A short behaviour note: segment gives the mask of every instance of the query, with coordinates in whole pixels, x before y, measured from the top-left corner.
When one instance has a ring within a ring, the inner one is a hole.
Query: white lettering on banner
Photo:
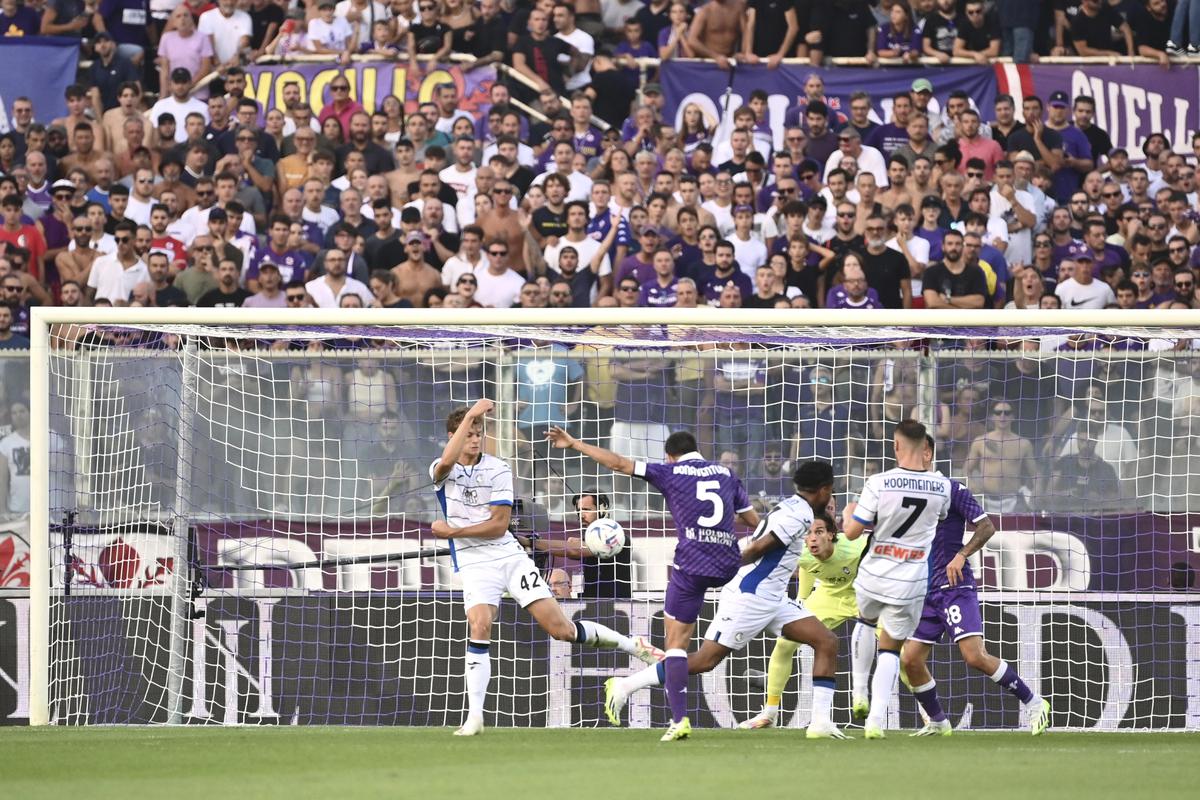
[[[996,567],[996,588],[1017,591],[1035,588],[1048,591],[1086,591],[1091,581],[1091,562],[1085,543],[1071,533],[1060,531],[1005,530],[997,532],[975,559],[974,566],[979,567],[983,561],[991,561]],[[1030,565],[1031,555],[1045,555],[1053,561],[1056,567],[1054,579],[1047,586],[1043,580],[1032,586],[1035,573]],[[982,576],[983,570],[979,569],[978,574]]]
[[[1017,630],[1021,632],[1019,672],[1035,693],[1041,694],[1042,672],[1042,636],[1044,618],[1050,615],[1070,616],[1079,620],[1095,632],[1103,649],[1108,668],[1108,678],[1101,712],[1093,728],[1097,730],[1116,730],[1125,717],[1132,699],[1135,674],[1132,652],[1122,632],[1106,615],[1093,609],[1071,604],[1048,605],[1005,605],[1002,610],[1018,619]],[[1027,710],[1022,708],[1022,725],[1027,723]]]
[[[11,717],[17,719],[29,719],[29,687],[28,630],[29,600],[25,598],[14,598],[10,600],[15,610],[15,631],[9,632],[4,630],[6,620],[0,620],[0,642],[11,636],[15,638],[15,676],[0,669],[0,680],[7,684],[15,691],[17,700],[16,708],[11,712]]]
[[[257,607],[257,677],[241,664],[240,651],[241,630],[252,620],[244,619],[218,620],[223,633],[223,639],[209,634],[205,618],[201,617],[192,620],[192,693],[187,717],[198,720],[212,720],[212,714],[208,707],[207,648],[210,644],[217,649],[222,657],[222,679],[224,683],[224,724],[239,724],[238,676],[244,677],[250,690],[256,694],[256,703],[246,705],[255,710],[246,716],[258,720],[276,719],[278,715],[273,706],[273,661],[272,608],[280,598],[258,598],[254,601]],[[208,602],[201,597],[195,604],[198,611],[207,609]]]
[[[1184,620],[1186,640],[1185,651],[1186,686],[1187,705],[1185,723],[1189,729],[1200,727],[1200,607],[1193,605],[1172,605],[1170,610]]]
[[[1102,77],[1077,69],[1071,73],[1071,96],[1088,95],[1096,102],[1096,125],[1109,132],[1114,146],[1128,149],[1131,159],[1139,161],[1145,158],[1140,145],[1152,132],[1164,132],[1175,152],[1190,153],[1191,136],[1194,129],[1189,125],[1192,115],[1192,100],[1183,96],[1168,97],[1137,84],[1106,80]],[[1164,112],[1170,113],[1170,118],[1165,118]]]

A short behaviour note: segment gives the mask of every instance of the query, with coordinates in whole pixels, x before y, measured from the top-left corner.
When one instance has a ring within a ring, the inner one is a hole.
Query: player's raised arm
[[[588,444],[572,436],[564,430],[556,426],[551,426],[544,437],[552,446],[564,449],[572,449],[581,453],[601,465],[613,471],[627,475],[634,475],[635,462],[630,459],[598,446]]]
[[[435,466],[432,476],[435,483],[439,484],[444,481],[460,458],[468,439],[472,434],[476,424],[481,424],[483,417],[494,409],[494,403],[490,400],[485,398],[477,401],[468,411],[454,432],[444,449],[440,459]]]

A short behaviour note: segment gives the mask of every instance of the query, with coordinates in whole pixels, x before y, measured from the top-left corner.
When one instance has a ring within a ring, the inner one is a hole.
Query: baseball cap
[[[1027,150],[1023,150],[1016,153],[1011,160],[1014,162],[1022,162],[1035,163],[1036,161],[1035,157]]]
[[[331,7],[335,7],[336,3],[332,0],[319,0],[317,6],[318,8]]]
[[[224,209],[218,207],[214,207],[209,212],[208,221],[227,221],[227,215]]]
[[[933,89],[932,83],[927,78],[917,78],[911,85],[911,91],[916,92],[927,92],[932,93]]]
[[[738,205],[733,208],[733,214],[744,213],[748,213],[753,214],[754,210],[752,206],[744,204]]]
[[[51,193],[55,192],[59,190],[69,190],[73,192],[76,188],[75,184],[71,181],[66,179],[59,179],[54,182],[51,187]]]
[[[652,82],[644,85],[642,91],[643,94],[657,94],[661,95],[663,92],[661,84],[656,82]]]
[[[660,235],[659,231],[656,227],[649,225],[645,225],[642,229],[638,235],[643,236],[649,235],[658,238]]]
[[[838,132],[838,138],[851,140],[854,139],[861,139],[861,133],[852,125],[848,125]]]
[[[936,196],[931,194],[932,195],[926,195],[921,202],[921,208],[936,208],[941,209],[943,205],[940,199]]]
[[[178,83],[183,83],[190,82],[191,78],[191,73],[187,68],[181,67],[177,67],[170,72],[170,81]]]
[[[1065,91],[1059,90],[1050,94],[1048,100],[1048,105],[1058,107],[1066,107],[1070,105],[1069,98]]]
[[[265,260],[260,263],[258,268],[260,273],[266,270],[272,270],[279,273],[279,268],[273,261]]]
[[[424,243],[424,236],[420,232],[414,231],[409,233],[405,239],[405,244],[410,243],[414,241]]]
[[[1077,243],[1070,246],[1068,250],[1068,258],[1077,261],[1084,261],[1093,262],[1094,258],[1090,248],[1084,243]]]
[[[93,38],[93,42],[96,42],[104,40],[114,41],[112,35],[107,31],[99,31],[94,34]]]

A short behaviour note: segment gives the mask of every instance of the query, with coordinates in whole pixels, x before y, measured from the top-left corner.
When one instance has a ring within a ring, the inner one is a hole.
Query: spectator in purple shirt
[[[640,285],[644,285],[652,279],[654,273],[651,256],[658,248],[660,240],[659,231],[651,225],[644,225],[638,236],[640,247],[638,252],[628,257],[619,265],[615,278],[617,283],[627,277],[633,277]]]
[[[676,290],[677,280],[674,269],[674,259],[670,251],[662,247],[653,252],[652,259],[654,278],[642,284],[639,294],[638,306],[646,307],[673,307],[677,303]]]
[[[17,0],[0,0],[0,38],[11,36],[33,36],[39,34],[41,25],[40,16],[28,5],[18,6]]]
[[[876,39],[876,53],[881,58],[901,58],[906,63],[916,63],[922,52],[922,33],[916,29],[910,7],[905,2],[895,2],[889,12],[889,20],[878,27]]]
[[[865,273],[857,254],[847,253],[844,257],[842,268],[843,283],[832,288],[827,295],[825,304],[826,308],[847,309],[881,309],[883,306],[876,291],[868,286]]]

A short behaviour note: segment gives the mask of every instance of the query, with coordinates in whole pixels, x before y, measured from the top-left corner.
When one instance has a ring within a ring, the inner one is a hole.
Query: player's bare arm
[[[445,479],[456,464],[460,462],[464,452],[467,448],[468,440],[474,436],[482,438],[482,431],[475,431],[475,426],[481,423],[485,415],[493,410],[495,406],[491,400],[484,398],[477,401],[467,413],[447,443],[434,471],[434,480],[439,483]],[[475,455],[472,462],[479,456]]]
[[[742,511],[737,515],[737,519],[743,524],[752,529],[756,528],[759,524],[760,518],[756,510],[752,508]]]
[[[842,534],[849,540],[854,540],[860,537],[866,531],[866,526],[858,520],[854,518],[854,512],[857,506],[856,502],[849,502],[843,511],[842,526]]]
[[[489,519],[485,521],[466,527],[458,528],[451,526],[444,520],[437,520],[431,524],[431,530],[435,536],[442,539],[465,538],[478,538],[483,539],[500,538],[508,531],[511,517],[511,505],[492,505]]]
[[[956,586],[962,579],[962,570],[966,560],[984,547],[996,531],[994,524],[988,516],[976,523],[972,537],[947,565],[946,572],[949,586]]]
[[[588,444],[572,436],[564,430],[556,426],[551,426],[547,432],[545,438],[552,446],[563,449],[573,449],[612,471],[627,475],[633,475],[635,464],[632,460],[608,450],[595,445]]]

